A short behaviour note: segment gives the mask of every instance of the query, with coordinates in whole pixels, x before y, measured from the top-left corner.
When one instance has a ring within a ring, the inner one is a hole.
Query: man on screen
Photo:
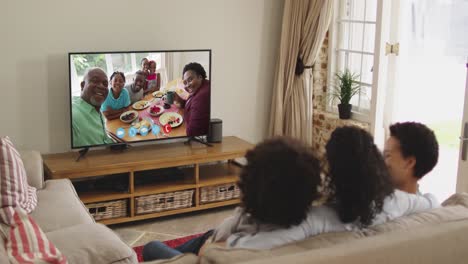
[[[129,92],[130,98],[132,104],[143,99],[144,95],[144,88],[146,80],[145,77],[145,73],[140,70],[135,73],[135,76],[132,83],[125,85],[124,88]]]
[[[108,85],[108,79],[106,74],[101,68],[89,68],[86,72],[81,83],[81,97],[72,97],[72,121],[73,147],[83,147],[95,145],[99,145],[113,143],[112,139],[108,137],[100,110],[101,105],[105,100],[109,92]]]

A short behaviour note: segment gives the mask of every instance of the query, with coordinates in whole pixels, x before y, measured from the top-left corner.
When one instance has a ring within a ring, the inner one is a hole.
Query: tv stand
[[[128,148],[129,146],[128,144],[124,143],[120,144],[118,144],[110,145],[110,149],[113,151],[122,151]]]
[[[134,146],[122,152],[112,152],[107,149],[90,150],[83,162],[75,162],[77,152],[60,153],[43,155],[44,170],[46,179],[70,179],[75,186],[76,192],[81,200],[91,211],[97,221],[104,224],[115,224],[209,209],[217,207],[238,205],[240,201],[238,189],[234,187],[238,181],[241,167],[235,163],[235,159],[242,158],[253,145],[241,139],[232,136],[223,138],[222,143],[212,143],[213,147],[206,147],[196,144],[185,144],[181,141],[166,144]],[[166,207],[149,206],[150,200],[152,205],[164,202]],[[179,201],[188,201],[185,206],[180,206]],[[164,195],[171,198],[162,198],[157,195]],[[171,203],[171,199],[176,199],[178,203]],[[100,218],[101,213],[107,217]]]
[[[183,144],[186,144],[187,145],[191,143],[191,141],[195,141],[199,143],[203,144],[209,147],[213,147],[213,145],[209,143],[205,140],[204,140],[201,138],[193,137],[189,137],[187,141]]]
[[[77,162],[87,154],[89,150],[89,147],[87,147],[78,151],[79,155],[75,161]]]

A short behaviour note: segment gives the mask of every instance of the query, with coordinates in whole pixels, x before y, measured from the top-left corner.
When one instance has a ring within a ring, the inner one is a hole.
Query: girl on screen
[[[129,93],[126,89],[123,89],[125,82],[125,77],[123,73],[116,71],[111,75],[110,79],[111,87],[105,101],[101,106],[101,111],[108,120],[119,118],[122,113],[126,111],[127,107],[131,104]]]
[[[152,92],[157,91],[159,90],[160,82],[160,77],[158,73],[156,73],[157,64],[156,63],[154,60],[150,60],[149,63],[149,73],[147,76],[147,89],[144,94]]]

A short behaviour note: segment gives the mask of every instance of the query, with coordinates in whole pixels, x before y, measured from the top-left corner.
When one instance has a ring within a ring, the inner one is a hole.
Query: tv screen
[[[124,52],[93,52],[69,53],[71,133],[71,145],[73,149],[114,144],[120,144],[188,137],[207,136],[210,117],[211,75],[211,50],[182,50],[180,51],[146,51]]]

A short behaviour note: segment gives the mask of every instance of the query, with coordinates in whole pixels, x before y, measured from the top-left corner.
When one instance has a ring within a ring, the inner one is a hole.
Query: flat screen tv
[[[107,145],[134,143],[138,142],[189,137],[193,138],[207,135],[210,117],[211,77],[211,50],[167,50],[165,51],[96,52],[78,52],[69,53],[71,145],[73,149]]]

